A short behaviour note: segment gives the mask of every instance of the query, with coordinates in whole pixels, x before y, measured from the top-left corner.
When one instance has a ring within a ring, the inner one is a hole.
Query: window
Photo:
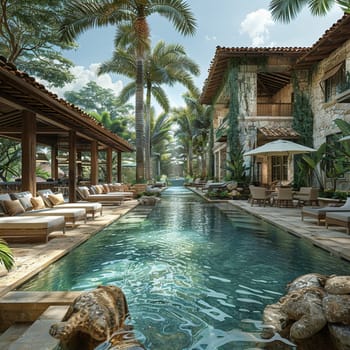
[[[288,180],[288,156],[273,156],[271,157],[272,177],[271,181],[283,181]]]
[[[327,72],[326,73],[324,79],[324,88],[325,102],[328,102],[333,100],[337,92],[337,87],[344,85],[346,80],[345,62],[342,62],[342,63],[336,66]]]

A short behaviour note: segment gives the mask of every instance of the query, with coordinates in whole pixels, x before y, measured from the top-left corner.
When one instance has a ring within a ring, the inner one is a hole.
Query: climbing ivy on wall
[[[293,79],[293,88],[294,92],[293,111],[293,120],[292,125],[294,130],[299,133],[299,141],[304,145],[311,147],[313,147],[313,114],[308,94],[300,89],[297,77],[294,74]]]
[[[239,90],[238,81],[239,61],[233,59],[230,65],[226,82],[227,84],[229,96],[229,109],[227,117],[228,122],[227,141],[229,151],[227,169],[231,174],[230,178],[240,182],[245,180],[245,169],[243,155],[243,149],[239,137],[239,96],[238,98]]]

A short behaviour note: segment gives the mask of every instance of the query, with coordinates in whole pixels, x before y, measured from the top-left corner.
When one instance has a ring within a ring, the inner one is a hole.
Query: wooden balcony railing
[[[292,116],[292,104],[290,103],[281,103],[277,104],[265,103],[258,103],[257,106],[257,116]]]

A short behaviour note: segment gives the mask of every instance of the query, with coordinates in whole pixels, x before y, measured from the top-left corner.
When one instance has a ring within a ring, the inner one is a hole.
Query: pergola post
[[[57,161],[58,151],[57,144],[56,144],[51,147],[51,177],[55,180],[59,179],[58,178],[58,159]]]
[[[121,183],[122,181],[122,153],[119,151],[118,150],[117,157],[117,182]]]
[[[106,151],[106,179],[107,183],[111,183],[113,182],[112,177],[112,164],[113,160],[112,153],[112,148],[108,147]]]
[[[92,141],[91,144],[91,184],[94,185],[98,184],[98,146],[97,141]]]
[[[77,157],[76,136],[76,132],[70,129],[69,134],[69,180],[68,178],[69,184],[69,202],[76,202],[76,194],[77,176],[76,155]]]
[[[36,114],[27,110],[22,111],[23,121],[23,126],[21,142],[22,152],[22,173],[21,177],[22,181],[22,191],[30,191],[35,197],[36,193]]]

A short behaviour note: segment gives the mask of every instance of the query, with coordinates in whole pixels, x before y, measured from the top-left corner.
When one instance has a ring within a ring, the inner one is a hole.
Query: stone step
[[[68,309],[68,306],[50,306],[30,327],[26,329],[24,333],[20,336],[13,342],[10,345],[6,350],[31,350],[35,349],[46,350],[54,350],[59,345],[59,340],[56,339],[50,336],[49,331],[51,325],[60,321],[61,321]]]
[[[16,323],[5,331],[0,337],[0,349],[4,350],[8,350],[10,345],[15,341],[30,327],[31,323]]]
[[[6,294],[0,300],[0,332],[3,332],[15,323],[33,322],[38,319],[49,306],[58,305],[69,305],[73,302],[75,298],[81,294],[81,292],[71,291],[59,292],[46,292],[14,291]]]

